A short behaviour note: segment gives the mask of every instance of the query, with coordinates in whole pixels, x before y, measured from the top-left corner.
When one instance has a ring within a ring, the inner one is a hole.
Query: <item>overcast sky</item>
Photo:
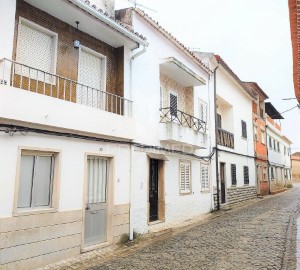
[[[244,81],[256,81],[267,94],[275,107],[281,112],[291,108],[297,104],[296,100],[285,101],[281,99],[295,97],[292,78],[292,52],[290,34],[288,0],[186,0],[182,1],[176,0],[138,0],[137,2],[158,12],[154,12],[140,7],[188,47],[200,49],[202,51],[213,52],[220,55],[240,78]],[[284,134],[293,141],[292,151],[300,151],[300,110],[298,108],[283,114],[282,127]],[[129,6],[127,0],[116,0],[116,8]]]

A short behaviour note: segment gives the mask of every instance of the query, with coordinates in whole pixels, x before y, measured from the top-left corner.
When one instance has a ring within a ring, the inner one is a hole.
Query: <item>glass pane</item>
[[[34,206],[50,206],[51,187],[52,177],[52,157],[50,156],[40,156],[36,158],[35,170],[34,181]]]
[[[18,208],[31,207],[32,186],[33,167],[34,165],[34,156],[22,156],[21,159],[20,176],[19,183],[18,206]]]

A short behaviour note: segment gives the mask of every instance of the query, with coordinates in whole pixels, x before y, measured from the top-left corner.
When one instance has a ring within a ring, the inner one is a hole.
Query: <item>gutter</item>
[[[67,0],[88,13],[101,21],[128,38],[143,46],[148,46],[149,44],[148,42],[143,39],[143,38],[138,36],[134,33],[124,27],[109,17],[103,14],[102,14],[94,8],[79,0]]]

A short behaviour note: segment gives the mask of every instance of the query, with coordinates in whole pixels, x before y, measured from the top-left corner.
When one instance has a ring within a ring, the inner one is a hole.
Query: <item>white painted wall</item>
[[[0,161],[2,166],[0,181],[1,192],[0,201],[0,218],[12,216],[13,206],[14,191],[16,180],[16,170],[19,146],[57,149],[61,151],[61,162],[59,202],[58,210],[62,211],[82,209],[84,176],[84,163],[85,153],[102,154],[114,155],[114,174],[113,178],[114,194],[114,205],[129,204],[129,172],[130,152],[128,146],[98,142],[59,137],[29,133],[25,136],[18,133],[11,136],[2,132],[0,135]]]
[[[163,61],[164,58],[173,57],[206,80],[206,85],[194,87],[194,116],[199,118],[198,98],[207,103],[209,110],[213,110],[213,93],[208,75],[201,67],[197,65],[164,36],[160,33],[152,26],[138,15],[135,13],[133,26],[136,31],[146,36],[149,43],[146,52],[141,55],[133,61],[132,66],[133,74],[132,87],[134,104],[133,115],[137,125],[136,141],[149,145],[162,146],[162,139],[167,125],[160,123],[160,70],[159,66]],[[210,211],[212,206],[212,197],[211,193],[201,193],[200,186],[200,160],[192,160],[192,184],[193,194],[182,196],[179,193],[179,172],[178,168],[180,159],[189,159],[191,158],[183,155],[177,155],[164,152],[169,160],[165,162],[165,221],[164,225],[175,223]],[[148,196],[149,174],[149,159],[144,152],[140,152],[135,149],[133,161],[133,203],[133,222],[134,230],[141,233],[147,232],[152,227],[148,225]],[[214,127],[212,123],[211,115],[208,111],[208,127],[206,149],[192,150],[196,154],[202,156],[207,156],[211,151],[212,141],[210,129]],[[192,141],[184,131],[181,135],[183,141]],[[167,147],[173,147],[168,144]]]

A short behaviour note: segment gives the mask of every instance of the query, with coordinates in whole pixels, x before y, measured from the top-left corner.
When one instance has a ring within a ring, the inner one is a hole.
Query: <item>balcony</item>
[[[231,133],[225,130],[218,128],[217,131],[217,144],[220,145],[230,148],[234,149],[234,134]]]
[[[132,101],[120,96],[87,86],[66,78],[57,75],[51,74],[17,62],[6,59],[0,61],[0,85],[1,89],[0,94],[0,117],[2,122],[7,121],[10,123],[16,122],[24,122],[69,130],[75,130],[84,133],[98,134],[126,139],[134,139],[134,122],[131,116]]]
[[[3,75],[1,79],[1,84],[5,85],[10,80],[10,86],[35,93],[49,96],[55,98],[91,107],[113,113],[126,116],[131,116],[132,101],[120,96],[87,86],[72,80],[56,75],[48,73],[8,59],[1,59],[0,63],[3,67]],[[11,65],[11,71],[10,78],[5,78],[5,72],[4,74],[5,67]]]
[[[188,147],[194,149],[206,148],[206,122],[203,121],[193,116],[183,112],[179,110],[175,110],[172,108],[169,107],[165,108],[160,108],[160,123],[162,123],[166,126],[162,129],[161,141],[166,143],[171,144],[180,148],[184,147]]]

